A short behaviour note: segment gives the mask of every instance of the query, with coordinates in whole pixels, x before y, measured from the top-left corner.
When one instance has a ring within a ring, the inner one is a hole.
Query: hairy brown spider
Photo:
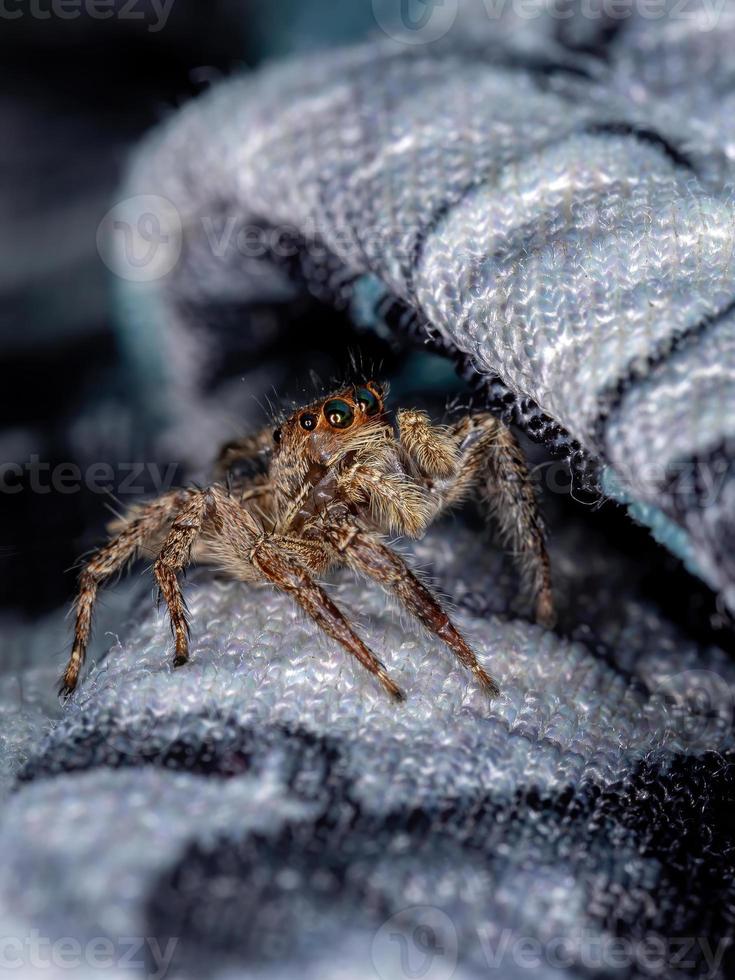
[[[451,426],[433,425],[425,412],[409,409],[398,410],[395,427],[384,412],[384,388],[372,381],[347,387],[294,413],[273,432],[269,428],[221,449],[216,475],[229,478],[203,489],[179,489],[132,509],[109,527],[115,536],[88,561],[80,574],[73,648],[60,690],[67,695],[75,689],[89,639],[93,607],[100,584],[140,553],[156,556],[152,571],[168,607],[175,644],[174,667],[188,660],[188,623],[178,575],[191,560],[215,565],[237,580],[270,584],[289,594],[318,625],[376,676],[391,696],[401,701],[404,695],[315,578],[333,566],[346,565],[390,592],[430,631],[437,635],[492,695],[499,691],[434,595],[383,540],[387,533],[419,538],[439,515],[476,493],[489,506],[523,566],[536,597],[536,619],[550,627],[554,618],[549,566],[542,527],[523,455],[511,431],[489,414],[467,415]],[[248,479],[230,474],[233,464],[261,459],[267,465],[264,473]]]

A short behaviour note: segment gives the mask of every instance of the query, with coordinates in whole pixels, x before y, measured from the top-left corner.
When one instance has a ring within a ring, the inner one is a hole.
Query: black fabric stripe
[[[659,132],[651,128],[638,126],[627,121],[594,123],[585,127],[585,132],[591,135],[613,135],[629,137],[648,145],[658,148],[673,163],[697,175],[698,171],[692,160]]]
[[[619,411],[625,396],[632,386],[650,378],[673,356],[693,346],[710,330],[735,312],[735,298],[728,305],[716,313],[705,317],[696,323],[674,335],[664,339],[649,353],[642,365],[639,358],[632,359],[624,373],[613,383],[600,393],[598,400],[600,408],[593,427],[592,438],[593,444],[604,459],[609,459],[609,449],[607,445],[607,431],[610,419]]]
[[[584,54],[608,62],[611,58],[611,47],[623,30],[626,21],[621,16],[611,17],[601,10],[601,15],[595,24],[584,24],[590,27],[590,33],[582,40],[574,33],[580,29],[579,0],[566,0],[562,8],[570,14],[558,19],[554,25],[554,33],[557,43],[573,53]]]
[[[636,126],[628,121],[595,123],[587,125],[578,130],[567,131],[548,144],[534,148],[532,153],[537,153],[547,148],[559,145],[575,135],[614,135],[631,138],[658,149],[673,163],[697,175],[697,169],[692,161],[682,152],[662,135],[655,130]],[[460,206],[468,196],[487,182],[487,174],[473,179],[457,194],[444,200],[428,218],[424,225],[417,233],[412,255],[404,272],[410,295],[415,296],[414,281],[415,271],[421,262],[426,242],[434,235],[442,222],[450,211]]]
[[[359,927],[375,932],[396,910],[403,888],[392,886],[418,873],[440,875],[451,867],[456,881],[482,867],[492,876],[530,859],[572,875],[586,897],[583,915],[567,924],[572,939],[576,928],[587,927],[628,939],[633,949],[657,936],[665,943],[687,936],[707,938],[713,951],[724,941],[725,955],[714,973],[700,945],[690,944],[688,968],[680,972],[674,959],[665,975],[716,977],[731,975],[735,957],[729,943],[734,895],[730,816],[735,799],[735,764],[731,753],[710,752],[697,756],[674,755],[664,767],[641,761],[617,784],[604,789],[591,781],[546,795],[529,785],[508,799],[494,797],[492,790],[437,801],[433,806],[395,807],[380,813],[364,808],[346,768],[331,758],[319,771],[322,783],[293,795],[314,805],[314,813],[266,833],[251,831],[191,843],[175,864],[162,872],[150,892],[145,910],[146,936],[180,936],[174,967],[208,973],[229,962],[252,965],[298,957],[301,939],[322,928],[321,942],[327,949],[337,944],[342,930]],[[466,931],[467,942],[460,950],[461,963],[477,955],[475,929],[483,920],[483,907],[455,900],[448,911]],[[615,974],[625,979],[649,975],[634,958]],[[599,976],[598,972],[576,964],[582,975]],[[664,948],[671,958],[680,952],[679,944]],[[390,879],[380,870],[392,867]]]
[[[439,227],[450,212],[458,208],[468,196],[484,185],[488,179],[485,175],[473,179],[457,193],[448,197],[438,205],[428,217],[424,224],[417,230],[409,257],[403,265],[401,270],[404,277],[409,295],[416,301],[415,278],[416,272],[421,264],[426,244],[436,234]]]

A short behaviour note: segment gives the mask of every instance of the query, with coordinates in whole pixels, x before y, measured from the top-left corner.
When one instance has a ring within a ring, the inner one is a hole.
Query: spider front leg
[[[186,499],[186,491],[172,491],[145,505],[133,508],[127,516],[114,523],[119,532],[85,564],[80,574],[78,591],[75,603],[76,615],[73,648],[62,681],[59,694],[69,696],[75,688],[85,657],[91,631],[93,609],[99,588],[107,579],[135,558],[137,554],[158,536]]]
[[[215,504],[219,530],[207,544],[212,555],[227,572],[235,578],[247,581],[260,578],[291,596],[306,614],[329,636],[335,640],[377,678],[388,693],[397,701],[403,701],[406,697],[388,674],[386,668],[353,630],[345,616],[323,589],[314,581],[300,558],[321,571],[329,564],[330,557],[319,543],[266,534],[252,515],[238,505],[237,501],[218,491]]]
[[[455,474],[458,468],[460,457],[459,447],[450,430],[445,426],[434,425],[426,412],[410,409],[402,409],[397,414],[397,421],[401,446],[405,449],[410,461],[420,476],[431,478],[448,478]]]
[[[416,538],[423,534],[436,513],[436,503],[425,487],[403,471],[397,463],[393,468],[358,463],[339,476],[336,497],[357,507],[367,505],[378,526],[391,532]]]
[[[357,572],[381,585],[385,591],[396,596],[411,613],[418,618],[427,629],[446,644],[464,666],[471,670],[484,689],[493,697],[499,693],[497,685],[477,661],[476,655],[456,628],[434,595],[414,574],[399,555],[385,545],[377,536],[350,525],[326,527],[325,536],[345,563]]]
[[[555,622],[550,563],[546,549],[544,528],[524,454],[511,430],[489,413],[463,418],[452,430],[462,453],[457,477],[444,491],[444,508],[466,498],[473,489],[477,488],[498,524],[502,535],[509,542],[535,597],[537,622],[551,629]]]

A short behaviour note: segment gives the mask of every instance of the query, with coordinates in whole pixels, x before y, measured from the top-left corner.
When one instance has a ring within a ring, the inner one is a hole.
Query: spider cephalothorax
[[[345,388],[301,409],[285,420],[273,433],[274,445],[269,473],[281,511],[286,512],[330,473],[340,472],[360,453],[380,454],[388,446],[394,431],[384,415],[383,387],[371,382],[362,386]]]
[[[89,638],[93,606],[100,583],[141,552],[155,557],[153,571],[169,610],[176,649],[173,663],[179,667],[188,660],[188,628],[178,575],[191,560],[213,564],[237,580],[270,584],[287,593],[325,631],[376,676],[391,695],[400,700],[402,693],[314,577],[340,564],[381,585],[445,643],[490,693],[498,690],[430,590],[383,540],[388,533],[419,537],[437,516],[473,495],[487,503],[520,559],[536,598],[536,618],[547,626],[553,622],[550,570],[535,499],[523,455],[510,430],[489,414],[468,415],[450,426],[433,425],[426,413],[413,409],[398,410],[394,423],[385,412],[386,388],[369,380],[337,391],[294,412],[279,425],[225,446],[218,457],[217,474],[228,479],[205,488],[176,490],[134,508],[110,528],[115,536],[86,563],[80,575],[74,645],[61,688],[68,694],[75,688]],[[256,459],[265,460],[265,472],[252,477],[235,476],[230,470],[236,463]]]

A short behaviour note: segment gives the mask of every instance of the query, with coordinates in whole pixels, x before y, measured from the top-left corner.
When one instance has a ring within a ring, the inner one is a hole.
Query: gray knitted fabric
[[[0,918],[5,936],[28,937],[36,931],[52,944],[71,936],[86,950],[94,939],[111,941],[115,962],[126,954],[128,937],[148,938],[138,976],[159,969],[149,940],[165,951],[175,939],[170,977],[409,978],[423,965],[441,979],[527,976],[529,956],[537,976],[605,976],[617,964],[620,976],[643,977],[674,969],[681,942],[692,939],[688,975],[726,976],[727,914],[734,879],[727,855],[729,807],[733,798],[731,725],[735,671],[721,651],[694,643],[629,588],[636,577],[597,542],[584,566],[572,560],[580,539],[556,540],[555,564],[571,569],[569,586],[598,625],[599,637],[571,641],[528,625],[513,612],[517,585],[501,555],[464,527],[436,529],[414,549],[413,564],[431,563],[434,579],[456,597],[456,619],[500,683],[502,695],[491,703],[440,645],[412,632],[378,593],[340,578],[329,586],[408,693],[406,705],[395,707],[365,672],[303,619],[286,596],[196,574],[186,584],[194,631],[191,664],[175,672],[168,663],[169,628],[143,588],[127,623],[48,737],[25,744],[20,788],[5,807],[0,824]],[[26,976],[46,976],[25,948]],[[79,976],[107,976],[85,961]]]

